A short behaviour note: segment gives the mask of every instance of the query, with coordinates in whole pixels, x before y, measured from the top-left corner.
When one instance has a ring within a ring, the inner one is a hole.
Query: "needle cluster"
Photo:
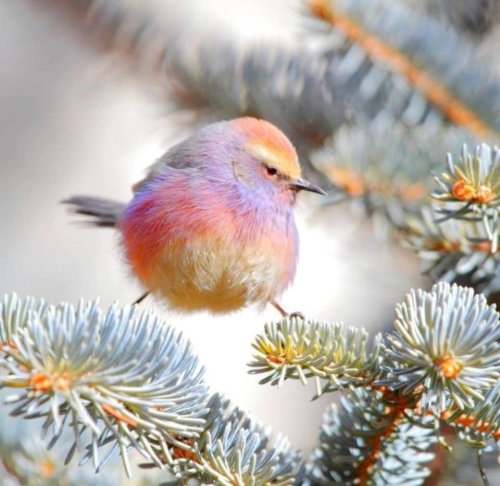
[[[432,207],[423,211],[420,217],[408,217],[405,231],[408,245],[418,253],[424,265],[424,271],[436,279],[465,284],[472,287],[488,296],[493,295],[500,290],[500,257],[498,247],[500,235],[500,208],[498,200],[500,187],[500,153],[497,148],[484,144],[476,146],[474,152],[469,152],[467,145],[463,146],[458,162],[454,162],[452,155],[448,153],[446,169],[440,177],[434,177],[438,187],[431,195],[433,199]]]
[[[267,375],[259,382],[280,386],[288,379],[299,379],[305,386],[309,378],[313,378],[316,386],[315,398],[324,393],[346,388],[350,385],[360,385],[372,380],[377,370],[379,354],[378,338],[371,346],[368,341],[368,334],[362,329],[351,327],[338,323],[321,323],[293,318],[284,318],[280,323],[266,325],[263,335],[258,335],[253,346],[256,351],[253,362],[249,363],[250,373]]]
[[[425,464],[434,457],[428,447],[435,443],[444,443],[440,429],[450,425],[458,431],[458,437],[481,452],[488,449],[492,442],[500,438],[499,390],[500,366],[500,316],[494,305],[490,306],[483,295],[474,294],[473,289],[441,282],[433,286],[430,291],[411,291],[404,302],[397,304],[393,331],[385,333],[370,349],[365,331],[346,328],[337,324],[320,324],[309,321],[286,320],[266,327],[263,335],[257,337],[254,345],[256,352],[249,372],[267,373],[264,383],[280,384],[289,379],[299,380],[306,385],[308,377],[327,382],[315,393],[343,390],[345,395],[339,406],[334,405],[326,416],[318,447],[308,465],[308,484],[421,484],[429,472]]]
[[[340,403],[331,405],[325,415],[318,447],[314,450],[308,465],[305,484],[309,486],[338,484],[351,485],[363,484],[386,485],[418,485],[431,474],[427,465],[435,456],[429,449],[436,442],[429,418],[416,417],[412,414],[410,405],[403,400],[391,402],[388,396],[382,392],[361,388],[350,391],[340,399]]]
[[[7,397],[6,402],[14,406],[11,415],[43,419],[42,430],[51,435],[50,444],[54,445],[67,428],[73,432],[73,444],[68,451],[67,462],[79,449],[83,454],[83,460],[91,459],[96,469],[100,470],[115,450],[119,451],[126,470],[131,473],[127,450],[133,448],[160,467],[171,460],[171,448],[189,449],[185,441],[197,438],[203,429],[207,392],[203,379],[203,370],[184,339],[152,314],[138,312],[134,307],[121,309],[113,305],[104,315],[95,303],[81,302],[76,308],[68,304],[51,305],[29,298],[22,300],[14,294],[4,296],[0,305],[0,387],[18,390]],[[160,444],[161,450],[155,450],[154,444]]]

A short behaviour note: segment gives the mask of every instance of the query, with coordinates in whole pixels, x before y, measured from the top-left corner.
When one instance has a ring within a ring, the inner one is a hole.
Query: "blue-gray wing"
[[[182,170],[190,169],[199,166],[199,160],[190,155],[196,152],[184,141],[177,144],[172,147],[154,163],[149,168],[145,178],[133,185],[132,190],[136,192],[140,191],[144,186],[154,179],[168,167],[175,169]]]

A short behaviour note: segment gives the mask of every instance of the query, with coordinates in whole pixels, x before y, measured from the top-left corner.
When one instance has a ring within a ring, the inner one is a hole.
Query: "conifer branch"
[[[450,73],[443,69],[443,60],[432,60],[432,50],[424,52],[425,36],[430,37],[434,35],[434,43],[440,36],[444,37],[442,30],[438,24],[433,25],[431,19],[422,17],[419,21],[413,20],[418,16],[414,13],[406,12],[402,6],[383,1],[371,2],[340,0],[311,0],[309,4],[313,15],[329,23],[350,41],[363,50],[372,61],[383,66],[390,71],[398,73],[432,105],[438,108],[449,121],[465,128],[477,137],[484,138],[499,132],[500,127],[491,110],[484,106],[478,109],[481,104],[479,100],[466,98],[467,92],[458,90],[454,93],[452,88],[457,88],[456,81],[459,76],[463,84],[465,64],[459,72]],[[394,30],[393,22],[397,19],[406,25],[399,25],[398,35]],[[427,71],[422,70],[418,65],[426,65]],[[440,56],[445,47],[450,47],[443,44],[440,50]],[[477,82],[478,87],[483,85],[484,90],[484,83]],[[422,28],[424,23],[428,29]],[[411,37],[413,42],[408,42]]]
[[[53,481],[60,481],[65,478],[64,471],[59,470],[54,459],[40,440],[36,442],[27,440],[16,442],[4,440],[3,434],[0,433],[0,476],[2,479],[2,484],[11,485],[35,483],[42,484],[49,484]],[[7,426],[4,422],[2,426]]]
[[[485,393],[484,400],[478,402],[475,407],[464,410],[458,409],[454,412],[450,411],[444,414],[441,418],[448,423],[456,427],[462,440],[468,444],[479,449],[485,448],[491,440],[500,443],[500,382],[498,382]]]
[[[260,484],[292,485],[300,465],[298,453],[292,450],[285,438],[272,439],[268,431],[216,394],[207,400],[208,391],[203,382],[203,372],[186,341],[152,314],[137,312],[135,307],[120,309],[113,305],[104,316],[95,303],[80,303],[76,309],[68,304],[49,305],[31,298],[21,300],[15,294],[4,296],[0,304],[0,388],[16,389],[18,393],[7,397],[6,403],[17,405],[10,415],[42,419],[42,432],[50,434],[49,447],[59,443],[68,450],[66,463],[80,450],[82,457],[80,464],[92,461],[98,473],[116,452],[120,453],[127,475],[132,474],[128,456],[129,449],[135,449],[148,461],[148,465],[167,470],[174,475],[176,483],[185,484],[192,478],[203,480],[205,484],[239,485]],[[0,458],[4,466],[17,471],[17,460],[3,454]],[[56,461],[51,461],[51,474],[59,474]],[[29,464],[28,449],[19,448]],[[73,444],[66,442],[68,434],[72,435]],[[44,472],[49,473],[49,462]]]
[[[368,335],[364,330],[337,324],[319,323],[311,321],[305,321],[293,317],[284,319],[278,323],[265,325],[264,335],[258,335],[253,346],[257,352],[249,365],[251,374],[266,374],[260,382],[280,386],[286,379],[296,379],[306,385],[309,378],[313,378],[316,386],[316,398],[323,393],[344,389],[350,386],[360,386],[373,380],[378,371],[379,342],[377,337],[373,346],[368,346]]]
[[[228,400],[217,394],[212,396],[207,405],[209,411],[206,426],[199,440],[194,443],[193,452],[177,458],[172,466],[172,470],[182,485],[191,478],[195,478],[205,484],[217,484],[223,486],[244,486],[252,484],[287,486],[294,484],[299,466],[299,454],[291,448],[285,437],[272,438],[269,431],[245,415],[242,411],[232,406]]]
[[[472,289],[440,283],[433,286],[431,292],[413,291],[407,295],[406,301],[396,306],[395,330],[385,335],[383,346],[384,366],[387,376],[378,382],[394,390],[402,390],[404,395],[417,393],[421,398],[420,407],[424,413],[431,412],[436,416],[455,407],[459,409],[473,408],[476,404],[484,401],[484,393],[500,378],[500,317],[494,306],[489,307],[483,295],[475,295]]]
[[[378,338],[370,351],[367,345],[368,334],[362,329],[348,328],[340,324],[323,324],[295,319],[285,319],[278,324],[266,325],[264,334],[257,337],[253,347],[258,351],[250,365],[250,373],[267,373],[261,382],[279,386],[287,379],[299,379],[304,385],[311,376],[316,380],[316,397],[323,393],[360,385],[384,386],[394,391],[401,390],[404,395],[418,397],[419,405],[424,414],[430,411],[437,417],[442,413],[455,408],[464,410],[484,401],[484,393],[500,378],[500,317],[494,306],[489,306],[484,296],[474,294],[474,290],[445,283],[438,283],[429,292],[413,291],[408,294],[405,302],[396,305],[395,331],[385,334],[380,350]]]
[[[264,335],[258,336],[254,345],[258,353],[250,364],[252,373],[263,372],[269,374],[261,383],[279,384],[289,378],[299,379],[305,384],[312,375],[316,381],[328,380],[326,385],[318,388],[317,395],[324,391],[347,390],[340,409],[334,406],[323,428],[320,444],[308,468],[308,485],[336,483],[351,484],[421,484],[430,471],[423,465],[434,456],[425,452],[431,444],[442,441],[439,429],[441,423],[455,425],[465,443],[484,449],[489,438],[499,439],[499,425],[500,329],[500,316],[495,307],[488,305],[485,296],[474,294],[474,290],[441,282],[427,292],[421,290],[409,292],[405,301],[396,306],[396,318],[393,332],[385,333],[380,345],[376,344],[372,355],[367,351],[365,331],[346,328],[337,324],[331,325],[293,319],[266,326]],[[345,339],[349,333],[356,338]]]
[[[498,237],[498,230],[495,226],[498,222],[500,211],[500,152],[498,148],[484,144],[476,146],[474,154],[469,153],[466,145],[463,146],[458,163],[454,163],[451,153],[447,154],[447,171],[442,173],[441,177],[435,177],[435,181],[439,188],[430,195],[439,202],[450,203],[442,207],[437,207],[437,211],[443,214],[446,218],[437,219],[438,224],[442,219],[454,218],[469,221],[478,221],[485,222],[485,229],[491,241]]]
[[[3,296],[0,308],[0,388],[16,389],[17,393],[8,397],[7,402],[15,406],[11,415],[43,419],[42,430],[52,435],[51,446],[57,442],[65,429],[73,430],[74,443],[69,449],[67,461],[79,450],[86,448],[84,458],[91,458],[96,469],[100,469],[114,450],[119,450],[127,475],[131,472],[126,449],[134,448],[162,468],[164,463],[155,452],[152,441],[165,443],[164,451],[172,447],[189,450],[186,440],[197,438],[203,429],[207,391],[203,381],[203,370],[190,350],[189,344],[179,335],[151,314],[139,314],[134,307],[121,309],[113,305],[104,316],[95,303],[80,303],[76,309],[69,304],[49,305],[30,298],[21,301],[15,294]],[[107,451],[103,459],[103,449]]]
[[[459,30],[473,34],[479,38],[489,33],[495,25],[500,19],[500,2],[497,0],[489,0],[480,2],[467,0],[419,0],[414,4],[421,8],[424,6],[429,14],[435,16],[441,21],[449,22],[454,27]]]
[[[230,42],[215,42],[202,39],[177,40],[173,32],[166,32],[151,15],[129,11],[122,5],[94,0],[89,3],[71,0],[89,14],[82,17],[87,25],[104,34],[108,48],[131,54],[140,71],[144,64],[158,74],[167,89],[169,103],[174,102],[181,109],[195,110],[194,121],[204,118],[229,118],[244,115],[257,116],[273,122],[285,131],[306,155],[310,148],[318,147],[340,127],[353,121],[372,120],[381,117],[399,121],[408,126],[429,124],[435,127],[444,117],[483,137],[500,130],[496,114],[500,106],[500,93],[496,81],[485,79],[487,68],[474,56],[471,44],[453,35],[441,25],[427,16],[413,22],[417,16],[394,4],[383,4],[385,15],[374,15],[382,7],[371,2],[353,2],[348,6],[356,15],[367,12],[358,26],[369,20],[378,23],[370,29],[377,33],[367,37],[362,46],[384,44],[384,37],[396,38],[391,69],[347,38],[343,46],[336,45],[326,52],[309,48],[286,49],[277,45],[255,46],[243,49]],[[435,49],[428,48],[430,44],[439,46],[454,59],[460,53],[460,68],[436,55]],[[407,69],[392,69],[394,64],[414,63]],[[439,78],[444,88],[438,88],[430,82]],[[416,69],[416,64],[424,66],[430,72]],[[412,51],[403,55],[402,46]],[[385,50],[376,48],[377,55]]]
[[[25,485],[34,486],[111,486],[120,482],[121,476],[114,470],[107,470],[106,475],[96,475],[93,471],[82,468],[69,468],[65,466],[58,454],[53,451],[48,451],[45,442],[28,427],[23,427],[18,424],[13,428],[12,420],[0,417],[0,481],[3,486],[21,486]]]
[[[361,208],[363,212],[390,227],[401,229],[407,225],[408,218],[419,215],[421,208],[428,205],[428,194],[434,188],[430,174],[442,167],[443,154],[442,146],[458,146],[468,139],[466,131],[455,127],[433,126],[423,125],[411,128],[403,124],[382,118],[350,127],[346,126],[340,128],[332,138],[327,141],[323,147],[312,154],[311,160],[315,168],[325,175],[333,185],[328,193],[332,194],[331,202],[335,203],[341,200],[348,200],[356,209]]]
[[[376,391],[372,389],[360,388],[349,392],[342,398],[339,405],[333,404],[325,415],[319,443],[307,467],[306,486],[335,484],[354,485],[382,484],[405,485],[419,485],[431,473],[426,466],[435,456],[429,449],[436,441],[431,424],[431,420],[414,415],[412,411],[413,404],[403,396],[387,391]]]
[[[477,146],[472,154],[464,144],[458,162],[454,163],[450,153],[447,158],[447,171],[434,179],[439,188],[431,194],[434,200],[432,210],[424,209],[420,215],[408,216],[404,230],[408,246],[418,253],[425,265],[424,270],[434,278],[453,282],[457,282],[473,287],[487,296],[493,295],[500,290],[500,253],[499,249],[500,231],[500,153],[498,149],[484,144]]]
[[[180,108],[194,108],[197,115],[224,118],[250,114],[271,120],[292,136],[304,154],[328,141],[323,151],[312,156],[315,164],[329,179],[338,195],[349,197],[371,214],[380,214],[408,236],[409,244],[421,255],[433,277],[466,283],[488,295],[500,290],[498,239],[500,174],[498,150],[481,145],[472,155],[465,148],[457,164],[449,157],[447,170],[437,180],[433,209],[426,209],[424,195],[429,192],[428,172],[437,166],[432,148],[456,144],[452,137],[465,138],[461,131],[447,127],[448,121],[481,138],[500,133],[500,91],[465,39],[461,40],[428,18],[410,15],[401,7],[385,1],[313,1],[312,12],[331,23],[344,39],[322,51],[263,46],[241,51],[231,44],[211,44],[202,40],[175,43],[150,17],[136,17],[118,2],[72,0],[80,8],[78,15],[104,31],[105,45],[123,51],[139,65],[152,64]],[[291,484],[302,479],[298,456],[284,440],[273,441],[265,430],[217,395],[208,400],[201,369],[185,341],[153,316],[113,306],[104,317],[95,304],[51,306],[36,300],[5,296],[0,307],[0,387],[18,390],[8,401],[16,406],[11,415],[43,419],[42,429],[51,435],[50,447],[61,440],[64,429],[73,434],[74,444],[69,446],[68,461],[78,451],[99,470],[117,450],[129,474],[128,449],[137,449],[152,466],[171,470],[181,485],[195,478],[206,484]],[[428,292],[414,291],[397,307],[395,329],[369,347],[367,332],[346,326],[288,319],[269,325],[256,340],[251,372],[265,375],[261,382],[280,386],[286,379],[315,380],[317,394],[339,390],[347,393],[339,407],[332,407],[306,475],[309,484],[420,484],[428,474],[429,446],[439,440],[439,425],[454,425],[461,440],[483,452],[499,435],[500,332],[498,311],[470,289],[439,283]],[[17,462],[0,462],[0,467],[20,472]],[[344,127],[352,121],[363,122],[356,127]]]
[[[424,208],[420,216],[408,217],[406,222],[405,235],[405,245],[417,253],[421,260],[423,272],[433,279],[459,283],[471,287],[487,296],[495,293],[500,289],[499,260],[500,256],[499,252],[491,253],[491,243],[485,241],[487,237],[482,223],[450,219],[439,224],[434,223],[440,216],[428,208]]]

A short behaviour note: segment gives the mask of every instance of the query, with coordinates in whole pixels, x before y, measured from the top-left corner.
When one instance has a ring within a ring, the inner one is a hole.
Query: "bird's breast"
[[[129,207],[120,225],[127,257],[134,272],[148,289],[165,297],[171,306],[180,310],[209,310],[213,312],[226,312],[240,308],[249,303],[264,303],[282,293],[293,279],[296,265],[298,240],[292,211],[273,211],[268,208],[253,207],[247,204],[239,208],[226,203],[219,195],[213,194],[201,201],[188,192],[177,191],[177,201],[166,200],[159,204],[158,198],[145,198]]]

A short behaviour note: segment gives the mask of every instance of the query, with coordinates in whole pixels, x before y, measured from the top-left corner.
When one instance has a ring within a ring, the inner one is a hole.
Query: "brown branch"
[[[384,43],[364,30],[348,17],[334,10],[327,0],[310,0],[310,10],[314,16],[329,23],[338,29],[352,42],[361,46],[371,58],[383,64],[388,68],[404,77],[408,83],[421,92],[429,102],[439,108],[450,121],[467,129],[477,137],[483,138],[493,131],[474,113],[459,100],[450,93],[426,72],[416,66],[400,52]]]
[[[463,414],[452,420],[449,418],[454,414],[450,411],[451,412],[444,412],[440,418],[444,421],[450,424],[455,424],[475,431],[479,433],[488,433],[492,425],[488,422],[484,422],[476,425],[476,418],[470,415]],[[500,427],[493,430],[489,433],[494,440],[500,440]]]
[[[123,414],[109,405],[104,403],[101,405],[103,410],[109,415],[120,421],[125,423],[131,427],[136,428],[138,424],[137,423],[137,422]]]
[[[379,434],[366,441],[371,447],[371,451],[359,464],[357,470],[357,477],[359,486],[365,486],[370,483],[373,471],[382,452],[386,440],[390,438],[405,415],[406,409],[413,409],[415,405],[415,397],[411,395],[405,397],[394,392],[385,387],[372,386],[372,390],[377,390],[383,393],[382,401],[386,404],[386,413],[383,420],[387,420],[387,425],[381,429]]]

